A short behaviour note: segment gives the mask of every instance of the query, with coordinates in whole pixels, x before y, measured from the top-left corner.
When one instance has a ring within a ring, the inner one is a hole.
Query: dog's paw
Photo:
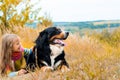
[[[45,67],[41,67],[41,71],[45,72],[48,71],[53,71],[53,68],[48,66],[43,66]]]
[[[62,73],[63,72],[67,72],[71,70],[67,67],[68,66],[63,65],[61,68]]]

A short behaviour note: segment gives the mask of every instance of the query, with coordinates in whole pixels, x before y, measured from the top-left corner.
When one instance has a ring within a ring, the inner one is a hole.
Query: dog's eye
[[[61,29],[57,29],[56,33],[57,31],[57,34],[61,33]]]
[[[59,32],[61,32],[61,29],[59,28],[56,30]]]

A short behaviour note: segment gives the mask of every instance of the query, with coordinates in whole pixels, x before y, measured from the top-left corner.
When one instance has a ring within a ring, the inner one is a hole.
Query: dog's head
[[[64,40],[68,37],[69,33],[70,32],[66,32],[60,29],[60,28],[55,27],[52,27],[48,28],[41,32],[40,33],[37,39],[36,40],[36,44],[43,44],[41,45],[48,44],[62,44],[63,45],[62,39],[63,40]]]

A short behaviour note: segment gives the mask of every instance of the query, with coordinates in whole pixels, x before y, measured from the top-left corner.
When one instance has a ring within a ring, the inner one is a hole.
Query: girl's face
[[[13,41],[13,49],[12,47],[13,52],[20,52],[21,45],[20,40],[19,38],[15,38]]]

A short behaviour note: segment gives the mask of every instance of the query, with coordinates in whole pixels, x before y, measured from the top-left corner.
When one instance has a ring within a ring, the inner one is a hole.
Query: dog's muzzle
[[[65,32],[64,35],[63,41],[64,40],[68,37],[69,33],[70,32]]]

